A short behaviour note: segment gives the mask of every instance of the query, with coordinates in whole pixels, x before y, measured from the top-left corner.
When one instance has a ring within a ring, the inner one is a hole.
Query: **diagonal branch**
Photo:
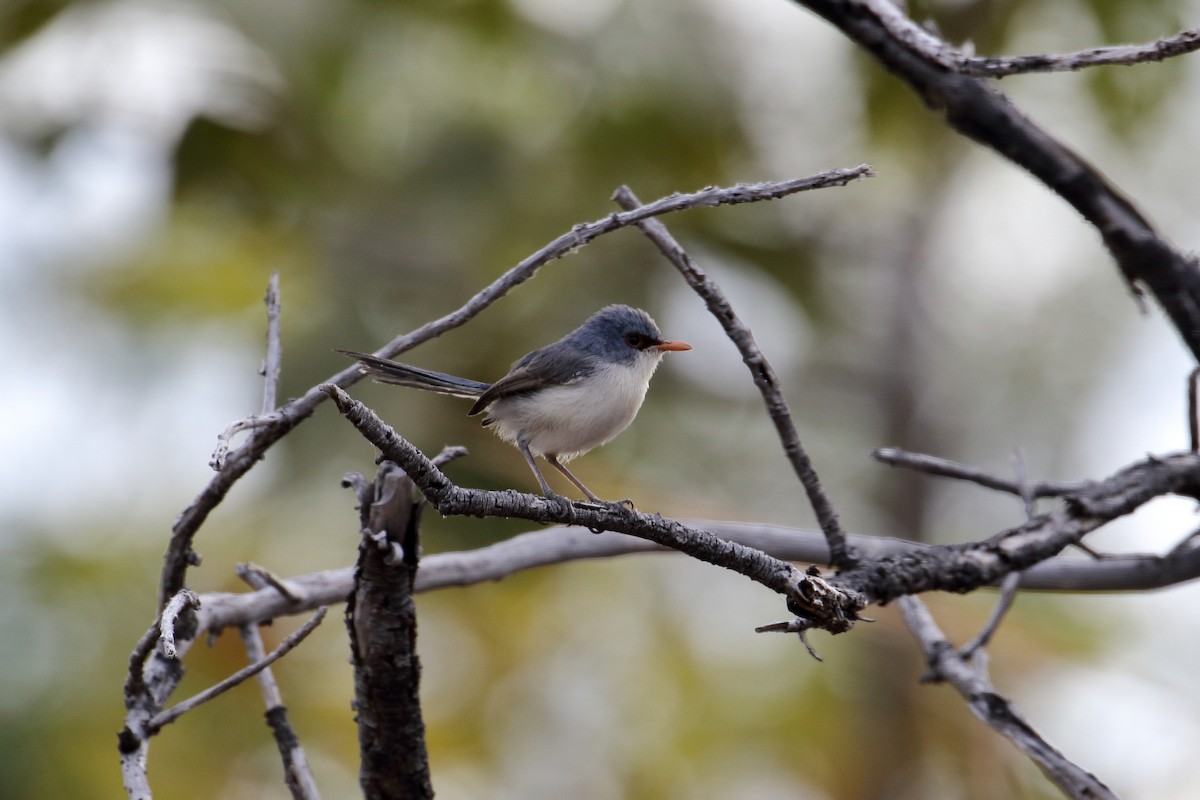
[[[823,579],[802,573],[790,564],[708,532],[656,515],[644,515],[617,504],[573,503],[564,498],[529,495],[510,490],[490,491],[461,488],[452,483],[426,456],[379,419],[377,415],[334,385],[323,386],[345,417],[390,460],[401,466],[432,505],[443,515],[519,518],[539,522],[582,526],[589,529],[615,531],[654,541],[706,562],[737,572],[786,597],[790,608],[803,610],[828,630],[839,632],[850,629],[863,605],[863,598],[850,590],[830,594]]]
[[[890,465],[914,470],[933,475],[968,481],[990,489],[1020,496],[1025,491],[1030,492],[1033,498],[1058,497],[1078,492],[1086,488],[1087,483],[1049,482],[1032,482],[1026,487],[1018,481],[998,476],[976,468],[933,456],[908,452],[898,448],[880,448],[873,451],[871,455],[880,462]]]
[[[322,621],[326,612],[325,607],[321,607],[313,617],[299,629],[291,634],[270,654],[238,671],[218,683],[199,693],[154,716],[146,725],[147,734],[153,735],[166,725],[173,722],[185,713],[213,699],[255,675],[288,653],[304,640]]]
[[[890,556],[852,568],[830,579],[831,585],[863,594],[872,602],[885,603],[902,596],[929,591],[966,592],[998,581],[1011,572],[1025,570],[1054,556],[1067,547],[1078,543],[1085,535],[1115,519],[1128,514],[1155,498],[1169,493],[1195,497],[1200,489],[1200,455],[1188,452],[1159,457],[1154,455],[1129,466],[1102,482],[1093,483],[1066,498],[1062,508],[1036,516],[1020,526],[1004,530],[983,541],[960,545],[932,547],[917,554]]]
[[[773,368],[758,346],[750,329],[738,317],[721,289],[686,252],[660,221],[647,219],[637,225],[677,269],[688,283],[705,302],[709,310],[721,325],[742,356],[763,399],[787,457],[805,490],[829,546],[830,563],[837,568],[850,567],[858,560],[847,544],[847,538],[836,512],[802,443]],[[623,208],[631,210],[640,207],[640,201],[628,187],[622,185],[613,196]]]
[[[1070,797],[1091,800],[1116,800],[1116,795],[1093,775],[1076,765],[1050,744],[1027,722],[1009,700],[995,691],[979,661],[973,664],[964,659],[946,638],[921,600],[913,596],[900,599],[900,606],[905,622],[923,649],[931,671],[928,680],[948,682],[967,702],[968,706],[976,716],[1010,741],[1035,762],[1049,779]]]
[[[959,133],[990,148],[1026,170],[1066,200],[1096,228],[1130,286],[1137,292],[1146,287],[1165,311],[1193,356],[1200,360],[1200,267],[1195,258],[1179,251],[1163,238],[1132,202],[1090,164],[1030,120],[986,80],[961,73],[953,66],[960,53],[947,43],[916,25],[891,0],[794,0],[830,22],[910,86],[928,106],[944,112],[947,124]]]
[[[281,694],[270,667],[264,667],[256,677],[266,708],[265,717],[274,737],[282,759],[285,782],[295,800],[318,800],[319,792],[304,750],[289,719]],[[239,627],[239,633],[248,657],[252,664],[266,659],[266,654],[261,636],[256,625],[248,624]]]

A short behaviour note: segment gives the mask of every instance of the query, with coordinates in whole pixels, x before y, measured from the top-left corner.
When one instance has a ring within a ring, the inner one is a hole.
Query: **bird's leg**
[[[558,470],[593,502],[607,505],[607,502],[598,497],[593,493],[562,464],[558,461],[555,455],[547,454],[544,456],[545,460]]]
[[[548,497],[554,497],[559,496],[551,488],[538,467],[532,454],[526,442],[518,440],[517,445],[535,476],[544,495]]]

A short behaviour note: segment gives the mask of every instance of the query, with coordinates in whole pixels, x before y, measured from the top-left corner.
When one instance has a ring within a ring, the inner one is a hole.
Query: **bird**
[[[643,403],[650,380],[665,353],[692,350],[688,343],[663,338],[655,321],[646,311],[617,303],[602,308],[567,335],[518,359],[504,376],[493,383],[470,380],[351,350],[336,351],[357,360],[362,371],[382,383],[400,385],[473,400],[468,416],[484,414],[482,424],[521,452],[546,497],[556,497],[534,458],[539,456],[561,473],[592,502],[605,503],[568,470],[564,463],[612,440],[630,425]]]

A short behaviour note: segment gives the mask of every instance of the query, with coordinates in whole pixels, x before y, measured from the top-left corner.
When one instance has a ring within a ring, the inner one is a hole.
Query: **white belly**
[[[523,439],[535,455],[555,455],[563,462],[609,441],[625,429],[635,417],[645,397],[649,380],[660,360],[661,353],[647,353],[630,366],[610,366],[580,382],[545,388],[531,395],[502,398],[489,406],[489,416],[494,418],[494,431],[504,439],[513,443]]]

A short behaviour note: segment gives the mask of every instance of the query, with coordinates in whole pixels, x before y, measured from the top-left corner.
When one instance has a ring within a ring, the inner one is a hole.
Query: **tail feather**
[[[462,378],[430,370],[426,370],[364,353],[346,350],[336,350],[359,361],[363,371],[375,378],[379,382],[416,388],[452,396],[471,399],[476,398],[489,388],[490,384]]]

